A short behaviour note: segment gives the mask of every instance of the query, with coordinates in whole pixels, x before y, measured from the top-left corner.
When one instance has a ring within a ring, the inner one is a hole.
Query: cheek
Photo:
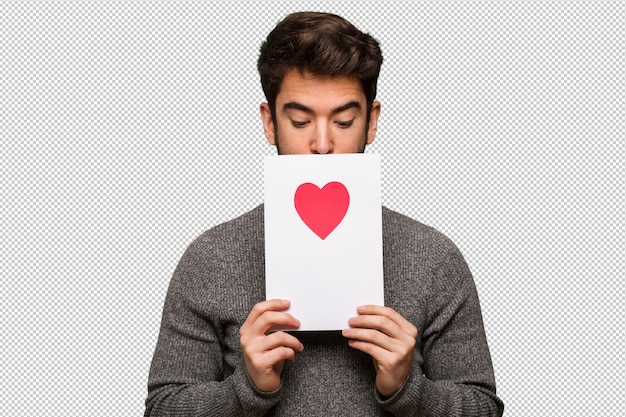
[[[355,126],[348,131],[339,132],[342,139],[336,145],[342,144],[346,151],[353,152],[363,152],[367,143],[368,133],[367,126]]]
[[[303,149],[307,147],[308,142],[302,131],[294,128],[291,125],[287,126],[282,126],[278,125],[275,131],[275,140],[279,153],[284,154],[289,154],[302,153]]]

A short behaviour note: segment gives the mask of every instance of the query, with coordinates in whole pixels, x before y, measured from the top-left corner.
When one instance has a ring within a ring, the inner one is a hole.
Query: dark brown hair
[[[317,76],[354,76],[360,81],[367,101],[368,113],[376,96],[378,77],[383,58],[378,42],[368,34],[363,33],[342,17],[333,14],[313,12],[299,12],[287,16],[271,31],[261,46],[257,67],[260,74],[262,87],[274,118],[276,99],[283,79],[288,70],[296,67],[301,73],[308,72]]]

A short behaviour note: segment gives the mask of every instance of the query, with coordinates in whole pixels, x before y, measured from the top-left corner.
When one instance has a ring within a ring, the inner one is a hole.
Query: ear
[[[266,101],[260,104],[260,114],[261,118],[264,128],[264,133],[268,143],[275,146],[276,144],[275,131],[275,127],[269,105]]]
[[[367,133],[367,145],[371,144],[374,141],[377,130],[378,122],[381,110],[381,103],[378,101],[374,101],[372,104],[369,117],[369,123]]]

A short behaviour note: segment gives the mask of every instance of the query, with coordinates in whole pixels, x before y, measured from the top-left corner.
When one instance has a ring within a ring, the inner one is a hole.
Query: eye
[[[305,127],[308,123],[308,121],[301,121],[291,120],[292,125],[297,128],[301,128]]]
[[[340,121],[336,122],[339,127],[343,129],[344,129],[348,128],[352,126],[354,122],[354,119],[347,121]]]

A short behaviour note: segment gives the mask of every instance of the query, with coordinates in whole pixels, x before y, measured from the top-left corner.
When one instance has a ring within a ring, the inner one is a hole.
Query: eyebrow
[[[314,111],[310,108],[300,103],[296,102],[288,102],[283,105],[283,110],[297,110],[312,114]],[[357,101],[351,101],[334,109],[331,112],[332,115],[337,114],[350,109],[354,108],[361,111],[362,105]]]

